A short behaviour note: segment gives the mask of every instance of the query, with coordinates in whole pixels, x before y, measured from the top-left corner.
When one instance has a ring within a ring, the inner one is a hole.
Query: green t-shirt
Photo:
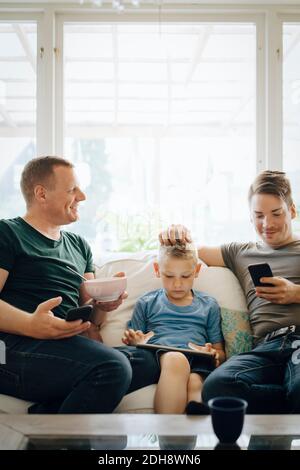
[[[79,295],[80,277],[70,271],[67,265],[82,275],[88,272],[93,272],[92,254],[89,246],[83,238],[71,232],[61,231],[61,236],[59,240],[52,240],[46,237],[32,227],[20,217],[14,219],[0,220],[0,268],[9,271],[8,278],[0,294],[2,300],[14,306],[29,312],[34,312],[38,304],[53,297],[62,296],[62,303],[52,311],[55,315],[64,318],[68,309],[78,306]]]

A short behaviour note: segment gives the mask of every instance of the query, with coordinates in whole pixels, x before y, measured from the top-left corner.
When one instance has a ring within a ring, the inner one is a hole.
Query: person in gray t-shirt
[[[252,351],[234,356],[208,377],[204,386],[202,396],[205,401],[216,396],[240,396],[248,401],[248,412],[253,413],[283,412],[300,413],[300,370],[298,349],[300,336],[300,239],[292,232],[292,221],[296,216],[296,209],[292,197],[290,183],[284,172],[276,171],[264,171],[256,177],[249,190],[249,202],[251,219],[257,233],[260,238],[259,242],[225,244],[220,247],[199,247],[199,258],[209,265],[229,267],[238,278],[245,294],[249,311],[249,318],[253,333],[255,346]],[[274,277],[261,278],[261,282],[272,284],[267,287],[254,287],[248,269],[248,265],[266,262],[271,266]],[[183,226],[173,225],[159,235],[162,244],[174,244],[175,240],[191,242],[190,232]],[[292,325],[296,325],[295,333],[288,330],[272,338],[266,335]]]

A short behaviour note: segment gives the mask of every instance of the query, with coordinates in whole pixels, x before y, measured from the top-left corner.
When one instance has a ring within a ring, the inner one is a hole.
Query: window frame
[[[38,144],[39,138],[41,134],[41,128],[45,127],[43,120],[43,108],[42,103],[40,99],[44,92],[44,85],[45,79],[43,69],[43,64],[38,53],[37,52],[36,71],[36,121],[35,134],[34,132],[37,148],[38,151]],[[36,23],[37,33],[37,51],[39,51],[41,47],[42,40],[41,35],[41,27],[43,19],[43,15],[40,13],[28,13],[24,12],[20,13],[2,13],[0,7],[0,23]]]
[[[256,167],[258,172],[266,168],[273,169],[281,169],[283,165],[282,133],[283,125],[282,100],[282,23],[300,20],[300,5],[274,5],[271,1],[264,4],[250,4],[245,0],[238,3],[208,6],[166,1],[160,10],[156,5],[148,5],[135,9],[129,5],[123,14],[119,15],[108,5],[99,8],[90,4],[66,3],[58,4],[54,2],[48,3],[6,3],[0,0],[0,21],[37,21],[37,46],[39,52],[43,47],[43,57],[37,56],[37,105],[36,136],[37,154],[63,154],[63,81],[61,62],[63,54],[60,33],[63,21],[113,21],[117,22],[130,21],[188,21],[255,22],[257,30],[257,61],[256,76],[257,80],[256,107]]]
[[[299,23],[300,26],[300,11],[296,14],[297,13],[289,14],[279,14],[278,17],[280,23],[281,33],[281,49],[283,52],[283,27],[284,23]],[[280,84],[281,100],[283,106],[283,54],[281,54],[281,77],[282,79]],[[283,107],[281,111],[282,115],[281,127],[282,135],[282,165],[281,169],[283,166],[283,158],[284,160],[283,147]]]
[[[172,23],[185,23],[183,22],[196,23],[202,22],[209,23],[241,23],[250,22],[255,24],[256,28],[256,86],[257,90],[256,97],[256,121],[255,125],[256,147],[256,162],[257,172],[266,166],[265,156],[266,154],[265,150],[266,145],[265,138],[266,132],[265,127],[264,98],[265,82],[264,51],[265,49],[263,25],[264,27],[264,18],[263,14],[252,13],[234,14],[228,12],[224,13],[212,14],[198,13],[197,15],[190,12],[181,13],[172,11],[166,13],[160,17],[160,21]],[[138,15],[129,13],[122,16],[110,13],[86,14],[77,15],[79,14],[61,13],[56,15],[56,43],[59,50],[60,51],[56,65],[56,84],[57,88],[56,103],[56,146],[58,153],[64,154],[64,124],[63,120],[64,112],[63,106],[64,100],[63,79],[63,27],[65,23],[77,22],[90,23],[103,23],[107,22],[116,23],[129,23],[141,21],[146,22],[157,22],[157,15],[142,12]]]

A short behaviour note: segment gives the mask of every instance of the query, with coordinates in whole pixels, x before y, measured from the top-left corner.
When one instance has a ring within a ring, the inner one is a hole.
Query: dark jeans
[[[298,364],[300,357],[300,335],[291,335],[287,337],[281,337],[268,342],[261,343],[250,352],[237,355],[232,357],[208,376],[204,384],[202,396],[205,402],[216,396],[234,396],[243,398],[248,401],[248,413],[300,413],[300,364]]]
[[[130,347],[123,347],[116,349],[111,348],[82,336],[59,340],[38,340],[22,336],[0,333],[0,340],[5,341],[6,351],[6,364],[0,365],[0,393],[9,395],[37,403],[29,408],[29,413],[111,413],[126,393],[156,382],[158,378],[156,362],[151,352]]]

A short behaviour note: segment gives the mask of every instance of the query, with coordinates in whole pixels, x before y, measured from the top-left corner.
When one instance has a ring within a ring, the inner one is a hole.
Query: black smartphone
[[[82,319],[84,322],[89,320],[91,316],[93,308],[93,306],[91,305],[87,305],[76,308],[69,309],[66,316],[66,321],[72,321],[80,319]]]
[[[260,263],[262,264],[257,264],[249,265],[248,268],[249,271],[253,282],[256,287],[264,286],[269,287],[273,287],[273,285],[269,283],[264,283],[260,282],[260,278],[265,277],[273,277],[273,274],[269,264],[265,263]]]

